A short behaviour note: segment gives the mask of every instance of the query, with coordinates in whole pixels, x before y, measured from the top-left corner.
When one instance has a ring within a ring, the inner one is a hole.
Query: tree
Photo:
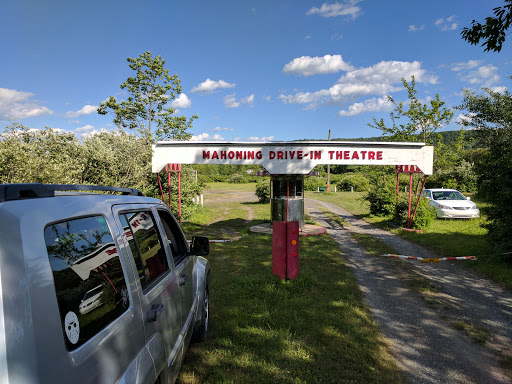
[[[482,47],[485,47],[484,51],[489,51],[500,52],[506,36],[506,32],[511,25],[512,21],[512,0],[504,0],[505,5],[501,7],[497,7],[493,9],[495,17],[487,17],[483,25],[475,20],[472,21],[472,28],[464,27],[461,33],[463,39],[473,45],[478,44],[482,39],[483,41]]]
[[[421,102],[417,96],[415,77],[413,75],[409,84],[406,79],[402,78],[402,83],[408,94],[408,103],[401,102],[397,103],[389,94],[388,99],[395,107],[390,114],[391,126],[387,125],[384,119],[377,120],[373,117],[373,124],[367,124],[371,127],[381,130],[388,140],[395,141],[422,141],[428,145],[432,145],[434,140],[434,133],[439,129],[450,122],[454,114],[452,110],[445,107],[445,102],[441,101],[439,95],[425,103]],[[391,176],[386,174],[384,169],[381,174],[382,180],[378,180],[371,191],[363,198],[369,202],[372,214],[388,214],[396,205],[397,199]],[[413,176],[415,186],[412,190],[417,199],[423,179],[422,175],[417,174]]]
[[[453,116],[453,111],[444,107],[445,102],[441,101],[438,95],[427,103],[422,103],[417,97],[417,91],[415,88],[415,77],[412,76],[410,85],[405,78],[402,78],[402,84],[407,90],[409,101],[408,109],[406,109],[403,102],[398,103],[389,95],[387,96],[389,100],[396,107],[390,114],[392,126],[387,126],[383,119],[378,120],[373,117],[373,124],[367,124],[371,127],[381,130],[383,135],[387,135],[387,139],[398,141],[418,141],[418,132],[426,144],[432,144],[432,134],[437,130],[443,126],[449,124]],[[404,123],[399,124],[400,119],[405,119]]]
[[[98,113],[104,115],[110,111],[114,117],[113,121],[120,130],[128,128],[150,143],[156,140],[170,139],[179,140],[188,140],[191,135],[187,130],[191,128],[193,120],[197,118],[197,114],[188,119],[184,116],[175,116],[176,109],[166,106],[181,93],[180,81],[177,75],[170,76],[168,70],[164,68],[165,62],[160,56],[153,58],[151,52],[147,51],[136,58],[128,58],[129,67],[135,72],[135,76],[127,79],[120,87],[127,90],[129,94],[128,98],[120,102],[113,96],[99,106]]]
[[[24,182],[59,183],[68,183],[73,181],[80,172],[80,166],[79,162],[81,150],[80,143],[72,133],[63,133],[47,127],[43,130],[31,129],[15,121],[5,127],[4,134],[0,136],[0,183],[20,183]]]
[[[512,96],[508,91],[503,94],[485,88],[486,95],[478,95],[469,90],[464,90],[464,96],[462,104],[457,108],[468,111],[469,120],[464,124],[477,128],[479,133],[478,137],[487,150],[481,154],[483,158],[475,166],[478,177],[478,194],[491,203],[487,213],[488,222],[486,226],[491,243],[498,249],[510,251],[512,247],[512,204],[512,156],[511,152],[512,144]]]

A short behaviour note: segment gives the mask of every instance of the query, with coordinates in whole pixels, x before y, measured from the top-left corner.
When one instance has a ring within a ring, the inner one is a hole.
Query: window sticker
[[[66,334],[69,340],[72,344],[76,344],[78,342],[80,333],[79,322],[77,315],[73,312],[72,313],[71,311],[66,314],[65,319],[65,328]]]

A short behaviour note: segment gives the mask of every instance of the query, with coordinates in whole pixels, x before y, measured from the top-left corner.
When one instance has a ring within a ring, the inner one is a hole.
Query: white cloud
[[[365,112],[373,112],[388,111],[393,108],[393,104],[389,100],[386,95],[379,98],[374,98],[363,101],[365,102],[356,103],[352,104],[347,110],[342,110],[338,112],[337,116],[341,117],[346,116],[353,116],[358,115]]]
[[[355,6],[362,0],[346,0],[342,3],[335,2],[337,3],[330,4],[324,3],[320,8],[314,7],[307,11],[305,15],[313,15],[317,14],[325,18],[341,16],[349,16],[353,19],[357,18],[361,13],[361,9],[359,6]]]
[[[490,87],[495,84],[500,82],[501,79],[498,73],[498,68],[491,64],[487,64],[489,65],[481,66],[472,70],[460,72],[460,79],[472,85],[482,85],[486,87]]]
[[[445,19],[446,18],[440,18],[435,21],[435,25],[439,27],[442,31],[451,31],[456,30],[458,26],[458,22],[455,22],[456,17],[457,16],[453,15],[449,17]]]
[[[75,133],[82,138],[86,138],[95,135],[102,133],[102,132],[106,132],[106,129],[102,128],[101,129],[97,129],[93,126],[89,124],[86,125],[75,129]]]
[[[192,88],[191,92],[204,94],[211,93],[218,89],[223,89],[232,88],[236,86],[237,85],[233,83],[229,83],[223,80],[215,81],[208,78],[208,79],[196,86]]]
[[[92,113],[96,113],[97,111],[98,106],[90,105],[85,105],[84,107],[77,111],[68,111],[65,115],[66,118],[76,118],[80,116],[92,114]]]
[[[451,69],[456,72],[466,70],[472,69],[482,64],[482,60],[470,60],[467,62],[463,62],[455,63],[453,64]]]
[[[87,125],[75,129],[75,132],[81,133],[81,134],[85,133],[89,133],[95,130],[94,126],[87,124]]]
[[[326,55],[322,57],[317,57],[303,56],[299,58],[296,58],[284,66],[283,72],[287,74],[293,74],[305,76],[309,76],[321,74],[329,74],[336,73],[340,71],[350,71],[354,70],[354,67],[348,63],[345,63],[341,55]]]
[[[212,131],[216,132],[225,131],[234,131],[234,129],[232,128],[221,127],[217,127],[212,130]]]
[[[171,102],[171,107],[177,109],[191,108],[191,101],[185,93],[181,93],[180,95]]]
[[[466,114],[462,113],[458,115],[455,122],[460,125],[471,125],[473,121],[473,117],[476,115],[473,113],[468,113]]]
[[[262,137],[257,137],[253,136],[248,138],[248,141],[263,142],[273,141],[274,140],[274,136]]]
[[[505,86],[498,86],[494,87],[491,87],[490,89],[495,92],[498,93],[503,94],[509,89]]]
[[[32,93],[19,91],[11,89],[0,88],[0,119],[12,119],[16,118],[21,119],[45,115],[49,115],[53,114],[53,111],[30,100],[35,95]]]
[[[426,70],[422,69],[419,61],[410,62],[398,61],[383,61],[373,66],[352,71],[342,76],[338,82],[340,84],[352,84],[356,83],[373,84],[400,84],[403,77],[408,80],[414,75],[417,82],[424,83],[437,84],[437,77],[428,74]]]
[[[383,61],[373,66],[348,72],[339,79],[337,83],[328,89],[324,89],[314,92],[301,92],[291,95],[287,95],[281,94],[278,98],[286,104],[308,104],[307,109],[315,109],[322,104],[344,105],[345,103],[353,101],[361,97],[371,95],[384,95],[393,92],[404,90],[400,80],[403,78],[409,80],[413,74],[417,82],[435,84],[437,83],[437,77],[428,74],[427,71],[421,68],[421,63],[417,61],[413,62]]]
[[[410,25],[408,29],[409,32],[418,32],[424,30],[425,26],[425,25],[418,26],[414,25]]]
[[[272,98],[271,96],[264,96],[263,99],[268,102],[270,102]]]
[[[228,95],[224,97],[224,104],[226,108],[237,108],[240,106],[240,102],[237,101],[234,94],[230,95]]]
[[[198,135],[193,135],[190,140],[191,141],[225,141],[225,140],[221,135],[217,134],[214,134],[212,137],[210,134],[206,133],[202,133]]]
[[[252,106],[254,102],[255,96],[256,95],[252,94],[249,96],[245,97],[241,99],[241,103],[245,105],[249,105]]]

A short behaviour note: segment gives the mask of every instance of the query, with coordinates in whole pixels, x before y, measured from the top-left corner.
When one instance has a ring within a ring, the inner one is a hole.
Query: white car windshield
[[[433,199],[436,200],[466,200],[466,199],[460,192],[456,191],[440,191],[436,192],[432,192]]]
[[[92,290],[87,292],[84,297],[83,299],[84,301],[103,291],[103,287],[101,286],[99,286]]]

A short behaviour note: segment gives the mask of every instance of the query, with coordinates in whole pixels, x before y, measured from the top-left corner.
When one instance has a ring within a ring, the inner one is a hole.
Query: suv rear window
[[[129,300],[127,288],[121,264],[111,232],[104,217],[96,216],[64,221],[48,225],[44,232],[46,245],[54,280],[65,342],[68,350],[73,350],[85,343],[119,316],[128,308]]]
[[[130,246],[131,253],[135,263],[142,288],[145,292],[152,287],[153,283],[166,273],[169,269],[169,266],[161,238],[156,226],[153,216],[150,211],[122,212],[119,217]]]

